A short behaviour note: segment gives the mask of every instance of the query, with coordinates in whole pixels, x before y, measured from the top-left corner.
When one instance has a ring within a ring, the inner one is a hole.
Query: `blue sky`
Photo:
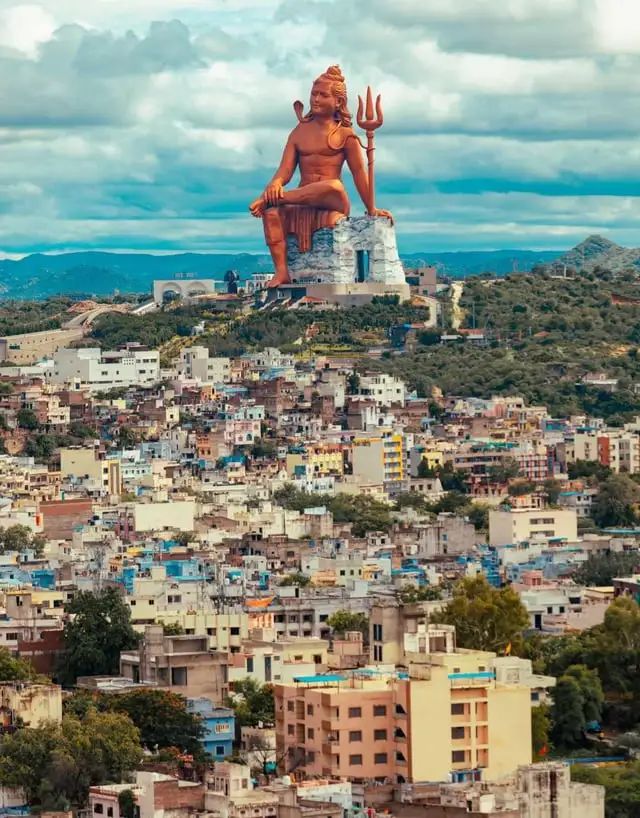
[[[596,232],[628,246],[640,246],[640,3],[635,0],[145,0],[0,0],[0,256],[71,249],[170,251],[264,251],[260,224],[248,215],[247,206],[271,176],[294,118],[291,102],[307,98],[312,78],[337,61],[347,77],[351,106],[369,82],[383,95],[386,122],[378,137],[378,204],[395,212],[401,252],[515,247],[565,249]]]

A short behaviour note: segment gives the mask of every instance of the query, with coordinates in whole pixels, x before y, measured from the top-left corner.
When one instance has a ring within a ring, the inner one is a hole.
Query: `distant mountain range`
[[[599,267],[615,273],[630,269],[640,269],[640,248],[625,248],[599,235],[593,235],[555,260],[553,264],[555,268],[566,265],[567,268],[571,268],[578,272],[592,272],[595,268]]]
[[[197,254],[191,253],[167,255],[97,252],[75,252],[55,255],[35,254],[19,260],[0,260],[0,297],[36,299],[58,294],[109,295],[117,292],[151,293],[153,279],[169,279],[185,273],[207,278],[222,279],[227,270],[236,269],[243,279],[255,272],[266,272],[272,269],[271,258],[265,254]],[[548,263],[557,257],[557,253],[520,250],[502,250],[498,251],[470,251],[408,254],[401,257],[408,268],[431,264],[437,265],[441,274],[458,278],[488,272],[503,275],[514,270],[527,271],[537,264]]]

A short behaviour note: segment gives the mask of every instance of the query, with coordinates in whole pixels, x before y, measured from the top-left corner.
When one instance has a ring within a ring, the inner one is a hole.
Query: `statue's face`
[[[338,105],[337,100],[332,91],[330,82],[320,81],[315,81],[312,87],[310,101],[311,112],[313,115],[326,116],[332,116],[336,110]]]

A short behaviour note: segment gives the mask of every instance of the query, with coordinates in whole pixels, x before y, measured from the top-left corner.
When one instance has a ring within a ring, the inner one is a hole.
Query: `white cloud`
[[[399,234],[406,250],[458,242],[480,245],[566,243],[599,229],[640,244],[640,213],[632,195],[640,179],[640,37],[636,4],[610,0],[333,0],[47,0],[28,3],[0,0],[0,233],[3,252],[66,246],[144,247],[196,249],[262,248],[260,225],[246,214],[246,207],[275,169],[287,132],[294,126],[293,99],[307,99],[312,79],[334,61],[341,63],[347,77],[351,106],[369,82],[383,95],[386,123],[378,135],[379,203],[396,211]]]
[[[0,45],[23,52],[30,57],[35,57],[40,44],[50,39],[56,27],[55,18],[41,6],[30,4],[23,5],[16,5],[3,9],[0,4]]]

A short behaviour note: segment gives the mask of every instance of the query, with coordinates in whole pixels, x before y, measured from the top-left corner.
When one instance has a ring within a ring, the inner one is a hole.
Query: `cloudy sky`
[[[508,247],[567,248],[595,231],[626,245],[640,246],[640,3],[635,0],[35,0],[0,0],[0,254],[83,248],[168,251],[262,251],[261,225],[245,209],[271,175],[294,119],[292,100],[307,99],[311,80],[333,62],[340,63],[347,78],[351,103],[369,82],[383,95],[386,122],[378,137],[378,204],[395,212],[401,251]]]

